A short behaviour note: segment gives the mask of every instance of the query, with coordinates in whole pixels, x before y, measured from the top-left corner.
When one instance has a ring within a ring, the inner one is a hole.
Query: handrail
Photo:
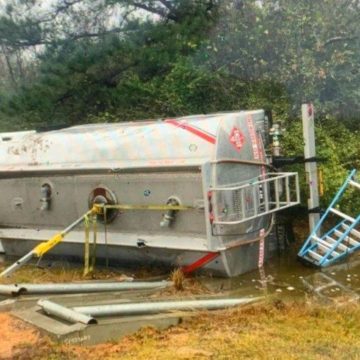
[[[261,175],[258,177],[248,180],[242,185],[237,186],[233,187],[211,187],[211,191],[231,191],[240,190],[245,187],[247,187],[251,185],[254,185],[266,183],[271,181],[278,180],[285,178],[287,178],[290,176],[296,176],[299,174],[296,172],[289,172],[285,173],[268,173],[265,175]],[[267,178],[260,180],[258,179],[261,177],[265,177],[268,176],[277,176],[272,178]],[[251,181],[254,180],[254,182]]]
[[[303,245],[299,252],[299,256],[303,256],[305,253],[309,244],[311,241],[313,236],[317,234],[325,220],[329,214],[331,210],[345,191],[349,182],[354,177],[356,173],[356,169],[353,169],[341,187],[338,191],[327,209],[313,230],[308,238]]]
[[[290,172],[286,173],[268,173],[255,178],[250,179],[240,185],[225,187],[210,187],[208,191],[215,192],[240,192],[242,211],[234,212],[232,217],[242,214],[242,216],[238,216],[239,219],[227,221],[215,219],[211,223],[215,225],[236,225],[285,209],[300,203],[300,193],[298,183],[298,173],[294,172]],[[253,199],[252,204],[255,204],[250,215],[246,217],[244,203],[244,191],[249,190]],[[275,187],[275,199],[271,200],[270,197],[270,193],[268,188],[270,183],[274,183]],[[280,184],[286,187],[284,195],[286,196],[286,201],[280,198]],[[262,200],[258,199],[256,189],[258,187],[262,187],[263,191],[263,195]],[[291,185],[293,188],[296,198],[291,199],[290,190]],[[293,176],[295,183],[288,181]]]
[[[335,244],[326,252],[323,258],[320,262],[319,264],[320,266],[324,264],[327,260],[330,255],[337,247],[350,233],[358,224],[360,220],[360,214],[355,220],[339,238]],[[347,250],[344,252],[346,253],[349,251]]]

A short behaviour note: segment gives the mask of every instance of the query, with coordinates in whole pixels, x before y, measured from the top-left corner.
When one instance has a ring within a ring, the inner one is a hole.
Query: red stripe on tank
[[[182,267],[182,272],[185,274],[189,274],[202,267],[213,260],[221,254],[218,252],[210,252],[204,256],[193,263],[189,265]]]
[[[177,122],[179,121],[169,119],[164,122],[170,124],[187,131],[195,135],[212,144],[216,144],[216,137],[213,135],[209,134],[202,130],[188,124]]]

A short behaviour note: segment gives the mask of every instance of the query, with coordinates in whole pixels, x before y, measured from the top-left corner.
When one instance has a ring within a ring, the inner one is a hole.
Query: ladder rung
[[[311,250],[309,250],[308,253],[310,256],[319,261],[320,261],[324,258],[321,255]]]
[[[315,235],[312,235],[311,238],[317,242],[321,241],[321,239]]]
[[[333,244],[330,244],[322,239],[320,239],[319,238],[318,243],[324,246],[330,250],[332,248]]]
[[[351,217],[336,209],[332,208],[330,208],[330,211],[335,214],[345,219],[346,220],[353,222],[355,222],[355,219]]]
[[[323,250],[327,252],[328,251],[333,247],[333,244],[329,244],[329,243],[321,239],[319,239],[318,242],[318,246],[320,246]],[[333,254],[337,256],[340,255],[335,249],[336,249],[336,248],[329,254],[331,255]]]
[[[359,238],[360,238],[360,232],[354,229],[353,229],[349,232],[352,234]],[[346,224],[343,223],[342,226],[345,230],[348,230],[350,226]]]
[[[352,180],[350,180],[349,184],[359,189],[360,189],[360,184]]]
[[[343,251],[347,251],[349,248],[345,245],[341,243],[339,244],[338,244],[337,248]],[[338,241],[334,239],[329,236],[327,236],[325,237],[327,241],[333,244],[334,244]],[[335,230],[335,232],[338,236],[337,232],[338,233],[344,234],[340,232],[341,231]]]
[[[325,254],[331,249],[331,245],[330,245],[325,242],[320,242],[317,244],[318,246],[321,250],[322,252],[323,250]],[[328,255],[332,255],[339,256],[340,254],[334,250]]]
[[[352,238],[348,236],[344,238],[343,241],[343,245],[346,242],[352,245],[353,246],[355,246],[360,245],[360,243]]]
[[[343,239],[344,243],[346,241],[354,245],[356,245],[360,244],[360,243],[348,235],[349,236],[347,236]],[[336,235],[340,237],[344,235],[344,232],[338,231],[340,230],[335,230]]]
[[[312,232],[310,236],[306,241],[298,254],[298,256],[314,263],[321,267],[324,267],[360,248],[360,215],[356,215],[355,219],[352,214],[347,214],[345,213],[335,205],[339,200],[348,186],[354,187],[358,190],[360,190],[360,179],[358,183],[355,179],[356,170],[353,169],[333,199],[325,214],[321,218],[316,227],[316,231]],[[333,214],[340,218],[341,222],[321,236],[317,236],[316,233],[329,214]]]

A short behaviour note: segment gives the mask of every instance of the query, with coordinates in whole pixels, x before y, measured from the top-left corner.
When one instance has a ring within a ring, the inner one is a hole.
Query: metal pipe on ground
[[[55,316],[63,320],[65,320],[71,323],[77,323],[79,322],[87,325],[92,324],[97,324],[97,320],[92,317],[78,312],[50,301],[41,299],[36,304],[41,307],[44,312],[49,315]]]
[[[156,282],[127,282],[83,283],[73,283],[51,284],[28,284],[6,285],[0,286],[0,295],[13,295],[13,296],[26,293],[30,295],[43,294],[50,294],[83,293],[109,292],[133,290],[141,290],[163,288],[172,284],[172,282],[164,281],[158,281]]]
[[[100,305],[90,306],[74,307],[73,310],[77,312],[96,317],[102,317],[120,315],[126,316],[130,315],[147,314],[171,311],[213,310],[248,304],[256,301],[262,298],[259,297],[255,298],[227,299],[197,300],[155,302],[122,304]]]
[[[22,285],[12,284],[14,285],[0,285],[0,295],[8,295],[15,296],[20,294],[24,292],[24,288],[20,286]]]

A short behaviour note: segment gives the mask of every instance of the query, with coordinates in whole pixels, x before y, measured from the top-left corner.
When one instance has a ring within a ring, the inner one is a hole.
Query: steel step
[[[344,242],[351,244],[352,246],[356,246],[360,245],[360,242],[357,241],[349,236],[346,236],[343,240],[342,244],[346,243]],[[335,230],[336,235],[339,236],[339,237],[344,235],[345,234],[338,230]]]
[[[332,208],[328,209],[334,214],[335,214],[351,222],[355,222],[356,221],[353,217],[349,216],[342,212],[334,208]]]
[[[331,249],[326,246],[319,243],[318,242],[316,250],[318,254],[323,258],[325,257],[327,253],[327,252]],[[334,251],[333,251],[325,258],[331,259],[333,257],[339,256],[339,254]]]
[[[345,251],[349,250],[349,247],[348,247],[342,243],[339,243],[337,247],[335,248],[343,251]],[[333,245],[334,244],[338,241],[329,236],[326,236],[325,238],[327,242]]]
[[[316,260],[320,262],[323,258],[324,257],[319,254],[311,250],[309,250],[308,253],[309,256]]]
[[[353,169],[337,192],[327,209],[320,219],[303,245],[298,254],[298,258],[303,258],[309,262],[317,263],[319,267],[325,267],[360,248],[360,230],[354,229],[360,226],[360,214],[357,214],[355,218],[342,212],[337,205],[349,186],[353,186],[360,191],[360,183],[355,181],[356,169]],[[321,227],[324,226],[326,221],[332,213],[342,220],[332,228],[320,235]]]
[[[349,232],[353,235],[360,239],[360,232],[357,230],[353,229]],[[342,226],[345,230],[347,230],[351,227],[348,225],[343,223]]]
[[[360,189],[360,184],[352,180],[348,183],[351,185],[359,189]]]
[[[328,242],[324,239],[322,239],[318,237],[315,235],[313,235],[312,238],[314,240],[313,244],[317,244],[320,249],[321,250],[325,253],[324,256],[333,246],[335,242],[337,241],[329,237],[332,241],[333,242]],[[331,256],[338,256],[342,254],[337,251],[342,250],[344,251],[348,249],[346,248],[348,247],[344,246],[345,249],[341,249],[337,247],[328,255]]]
[[[332,247],[333,246],[328,243],[327,242],[320,239],[319,238],[317,245],[326,253],[330,250],[331,250]],[[334,250],[332,251],[331,251],[330,255],[334,256],[338,256],[341,254]]]

